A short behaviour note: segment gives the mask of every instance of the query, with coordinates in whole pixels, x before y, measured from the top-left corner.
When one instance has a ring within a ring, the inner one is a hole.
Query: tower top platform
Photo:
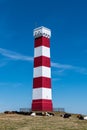
[[[51,37],[51,30],[43,26],[37,28],[35,28],[33,32],[33,36],[36,38],[43,36],[49,38]]]

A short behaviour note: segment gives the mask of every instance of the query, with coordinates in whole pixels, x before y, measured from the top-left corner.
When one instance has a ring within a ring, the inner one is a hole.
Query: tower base
[[[52,100],[42,99],[38,99],[40,100],[33,100],[32,105],[32,111],[53,111],[53,109]]]

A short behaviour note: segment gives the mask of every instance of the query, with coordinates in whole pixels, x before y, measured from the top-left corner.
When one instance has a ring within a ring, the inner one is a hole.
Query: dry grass
[[[34,117],[21,115],[11,114],[0,114],[0,130],[87,130],[87,121],[83,120],[78,120],[76,117],[76,115],[72,115],[69,119],[65,119],[59,116],[61,115],[58,113],[56,113],[56,115],[52,117],[46,117],[38,116]]]

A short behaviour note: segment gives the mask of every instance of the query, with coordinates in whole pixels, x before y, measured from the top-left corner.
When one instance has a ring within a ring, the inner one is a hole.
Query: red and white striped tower
[[[52,111],[53,109],[52,103],[52,99],[51,82],[51,75],[50,58],[50,44],[51,30],[42,26],[43,27],[41,27],[34,29],[34,33],[33,33],[35,38],[34,55],[34,64],[33,85],[32,107],[32,111]]]

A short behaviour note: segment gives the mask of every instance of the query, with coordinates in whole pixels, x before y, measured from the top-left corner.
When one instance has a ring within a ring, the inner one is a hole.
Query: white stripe
[[[34,89],[33,90],[33,100],[38,99],[50,99],[51,101],[52,97],[51,89],[47,88],[36,88]]]
[[[48,47],[42,46],[38,46],[40,47],[36,47],[34,50],[34,57],[43,56],[50,57],[50,48]]]
[[[35,67],[34,69],[34,73],[33,77],[39,77],[43,76],[46,77],[51,78],[51,71],[50,67],[41,66],[39,67]]]

